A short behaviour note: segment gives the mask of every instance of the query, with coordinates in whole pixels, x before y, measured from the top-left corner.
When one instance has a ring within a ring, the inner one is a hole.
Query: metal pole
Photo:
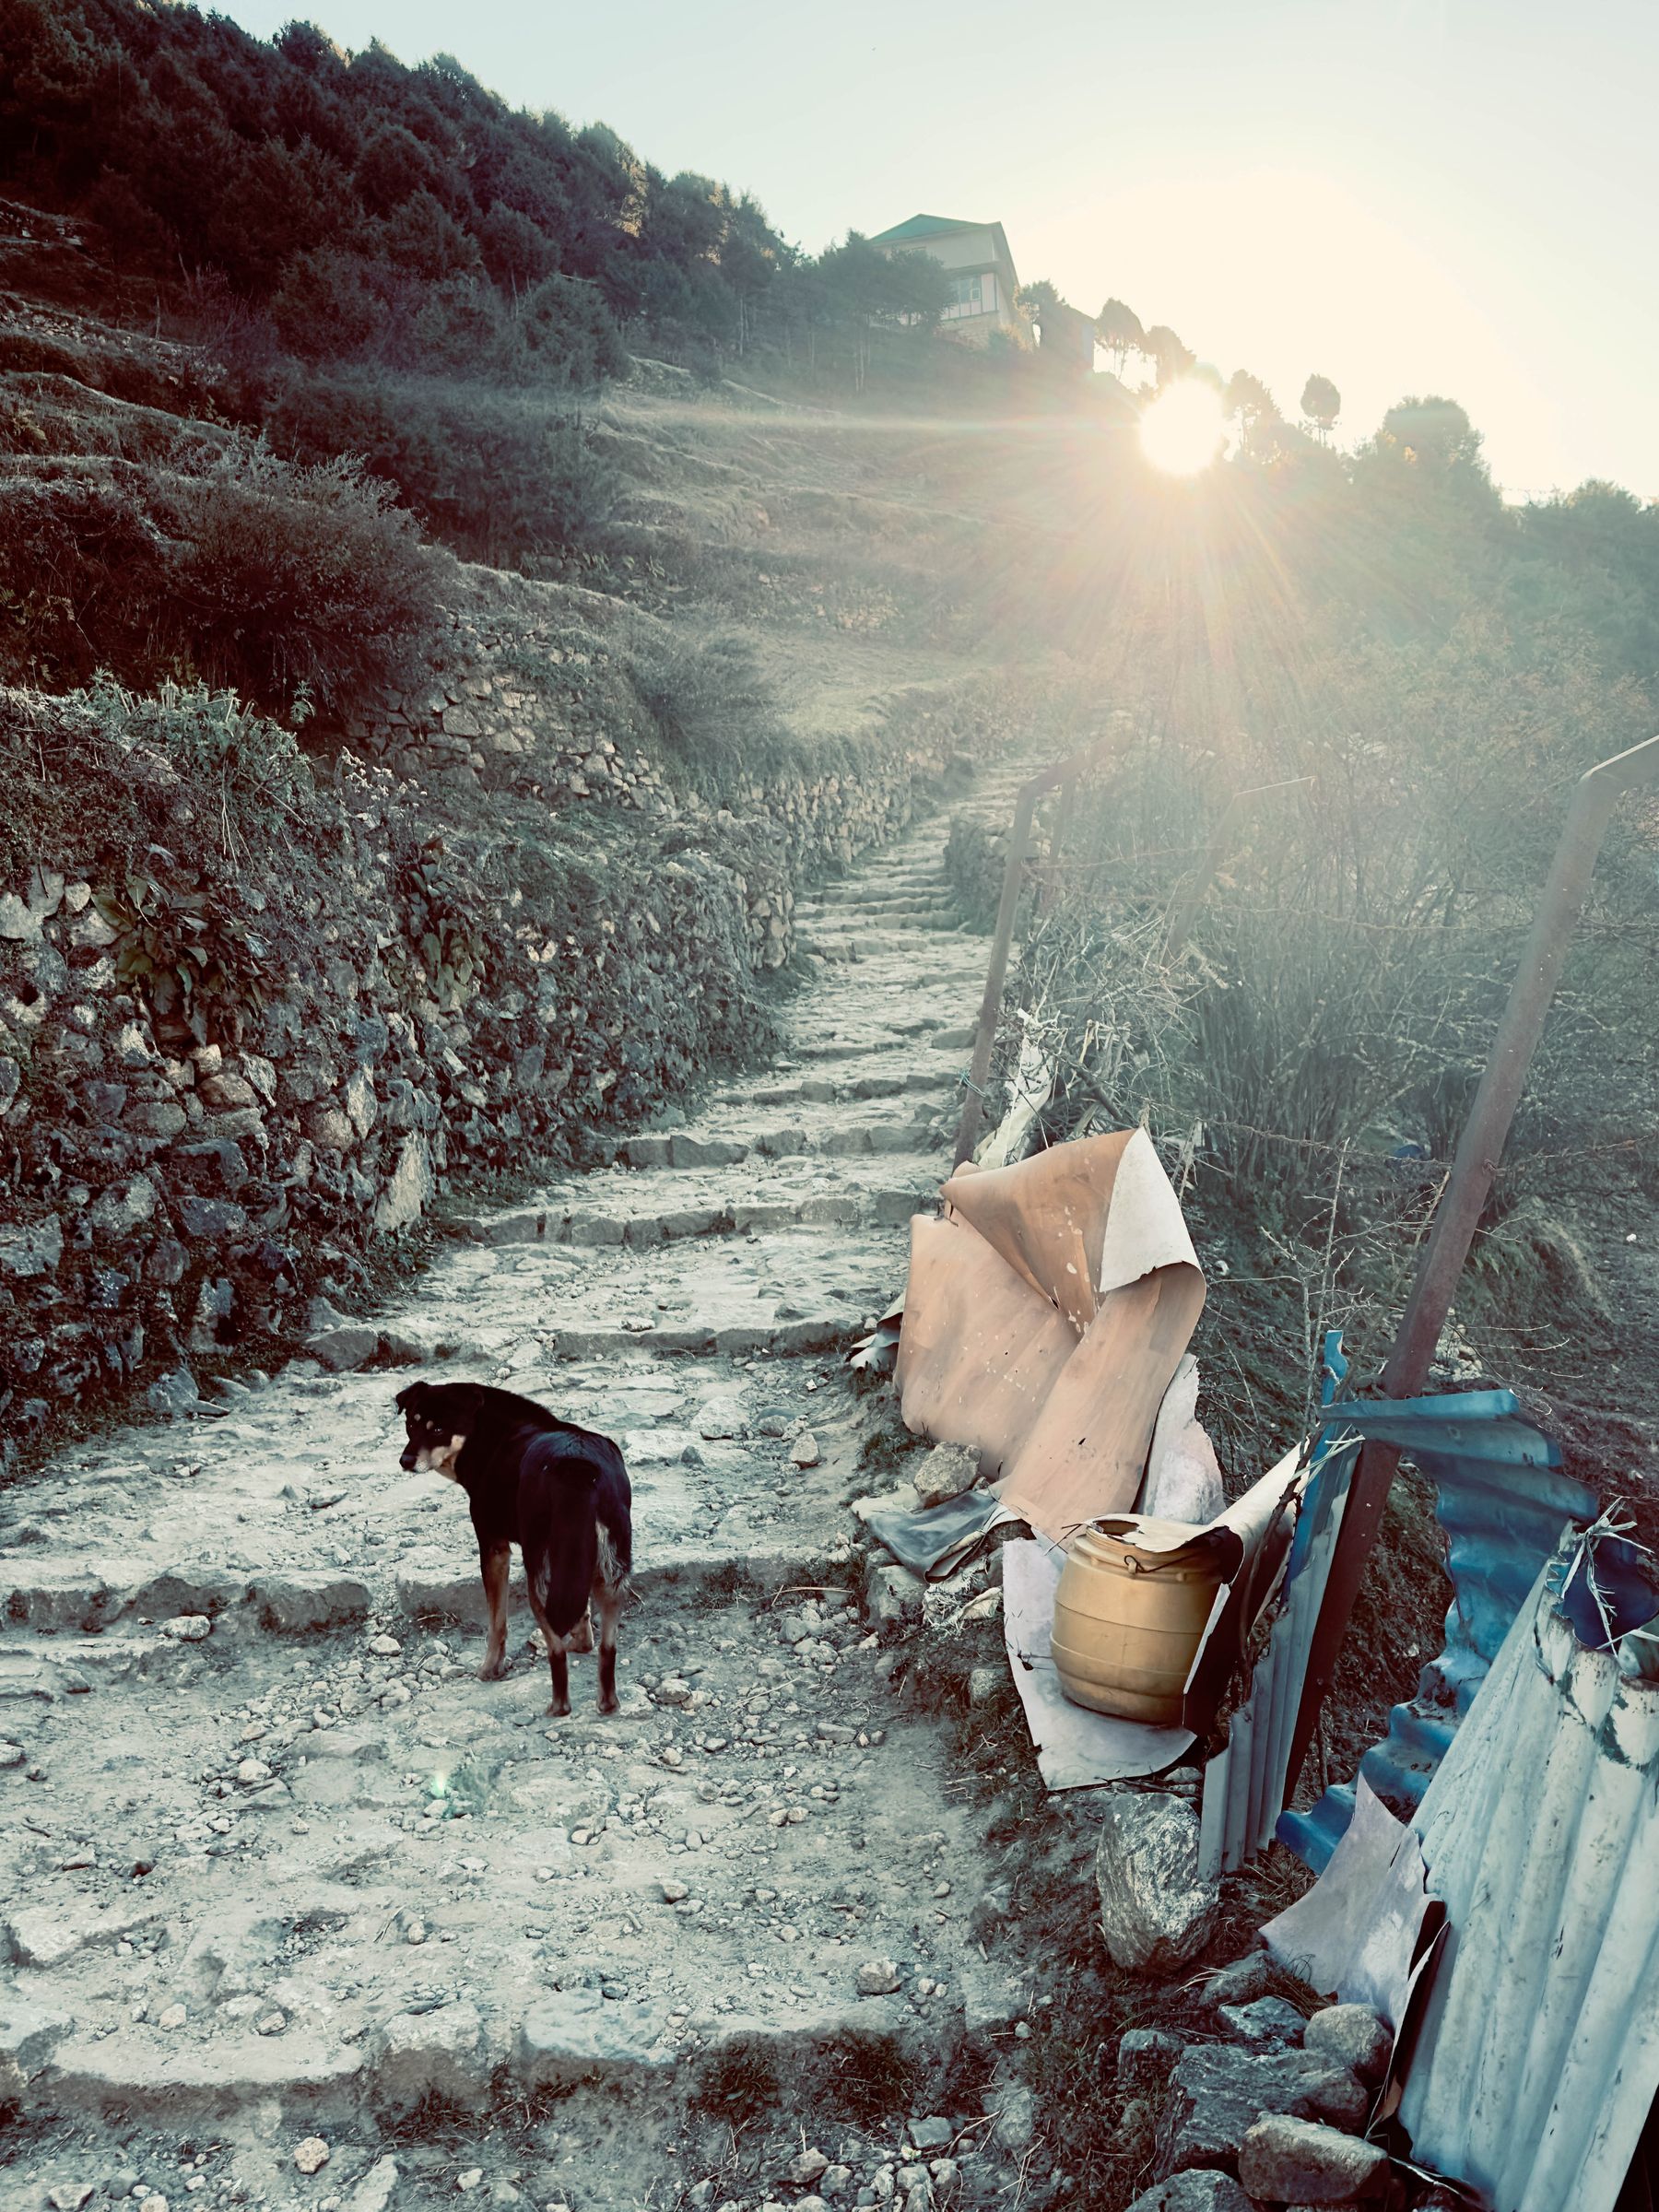
[[[1617,800],[1625,791],[1659,777],[1658,735],[1592,768],[1579,779],[1483,1077],[1463,1134],[1382,1379],[1385,1396],[1411,1396],[1421,1391],[1488,1197]],[[1357,1464],[1310,1653],[1284,1788],[1284,1802],[1291,1796],[1331,1679],[1400,1456],[1399,1448],[1367,1441]]]
[[[971,1156],[982,1115],[982,1094],[989,1073],[1033,811],[1039,792],[1036,779],[1021,787],[1015,810],[992,948],[964,1102],[954,1151],[954,1165],[959,1167]]]
[[[959,1167],[972,1155],[982,1115],[982,1094],[989,1073],[1034,809],[1040,796],[1062,783],[1069,782],[1073,793],[1081,775],[1117,738],[1102,738],[1031,777],[1018,793],[1003,885],[964,1104],[956,1141],[953,1163]]]

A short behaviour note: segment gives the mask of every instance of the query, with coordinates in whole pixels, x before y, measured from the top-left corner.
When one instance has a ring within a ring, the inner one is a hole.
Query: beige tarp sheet
[[[1134,1506],[1160,1405],[1201,1312],[1206,1288],[1175,1194],[1146,1132],[1135,1129],[1061,1145],[1012,1167],[959,1171],[945,1185],[946,1217],[912,1219],[910,1273],[895,1374],[904,1419],[912,1431],[979,1450],[982,1472],[999,1477],[1002,1503],[1053,1540],[1063,1541],[1079,1526]]]

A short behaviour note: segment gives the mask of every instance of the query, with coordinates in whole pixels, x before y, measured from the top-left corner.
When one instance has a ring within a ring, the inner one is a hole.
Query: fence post
[[[1039,794],[1035,779],[1020,788],[1015,809],[1000,900],[964,1103],[955,1146],[954,1165],[959,1167],[973,1152],[982,1114],[982,1096],[990,1066],[1034,807]]]
[[[1579,779],[1481,1082],[1469,1114],[1382,1379],[1385,1396],[1417,1395],[1425,1381],[1488,1196],[1617,801],[1628,790],[1659,776],[1658,735],[1591,768]],[[1397,1447],[1366,1442],[1354,1473],[1308,1662],[1284,1788],[1284,1803],[1290,1799],[1325,1696],[1401,1454]]]
[[[982,1116],[982,1096],[989,1072],[1035,806],[1041,794],[1065,782],[1074,794],[1083,772],[1116,740],[1104,737],[1029,779],[1018,792],[1000,900],[964,1103],[955,1145],[954,1164],[959,1167],[972,1155]]]

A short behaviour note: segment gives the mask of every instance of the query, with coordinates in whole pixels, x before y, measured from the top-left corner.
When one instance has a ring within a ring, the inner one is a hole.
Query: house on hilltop
[[[941,264],[950,276],[950,292],[941,324],[953,335],[982,346],[998,330],[1029,343],[1029,329],[1014,304],[1018,281],[1002,225],[968,222],[919,214],[871,239],[874,245],[890,251],[921,251]]]

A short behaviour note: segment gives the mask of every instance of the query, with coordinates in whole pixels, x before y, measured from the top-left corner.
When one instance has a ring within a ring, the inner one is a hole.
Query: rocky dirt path
[[[953,1789],[944,1724],[893,1708],[846,1502],[865,1486],[839,1347],[902,1282],[908,1216],[939,1182],[986,948],[959,928],[940,868],[946,826],[935,820],[802,910],[816,975],[791,1007],[787,1051],[770,1075],[630,1141],[614,1166],[485,1218],[373,1324],[341,1319],[278,1378],[229,1388],[218,1417],[135,1429],[76,1452],[0,1502],[0,2103],[18,2107],[0,2194],[22,2207],[113,2199],[382,2210],[465,2194],[587,2212],[632,2206],[993,2201],[994,2164],[980,2111],[953,2109],[953,2068],[965,2044],[1012,2031],[1013,2001],[972,1940],[972,1907],[987,1878],[974,1821]],[[481,1607],[465,1507],[441,1479],[400,1474],[394,1390],[426,1369],[504,1382],[622,1439],[635,1483],[639,1603],[623,1622],[620,1716],[596,1719],[592,1659],[575,1663],[572,1717],[554,1724],[522,1604],[506,1682],[475,1680]],[[799,2135],[794,2169],[741,2179],[744,2124],[780,2106]]]

